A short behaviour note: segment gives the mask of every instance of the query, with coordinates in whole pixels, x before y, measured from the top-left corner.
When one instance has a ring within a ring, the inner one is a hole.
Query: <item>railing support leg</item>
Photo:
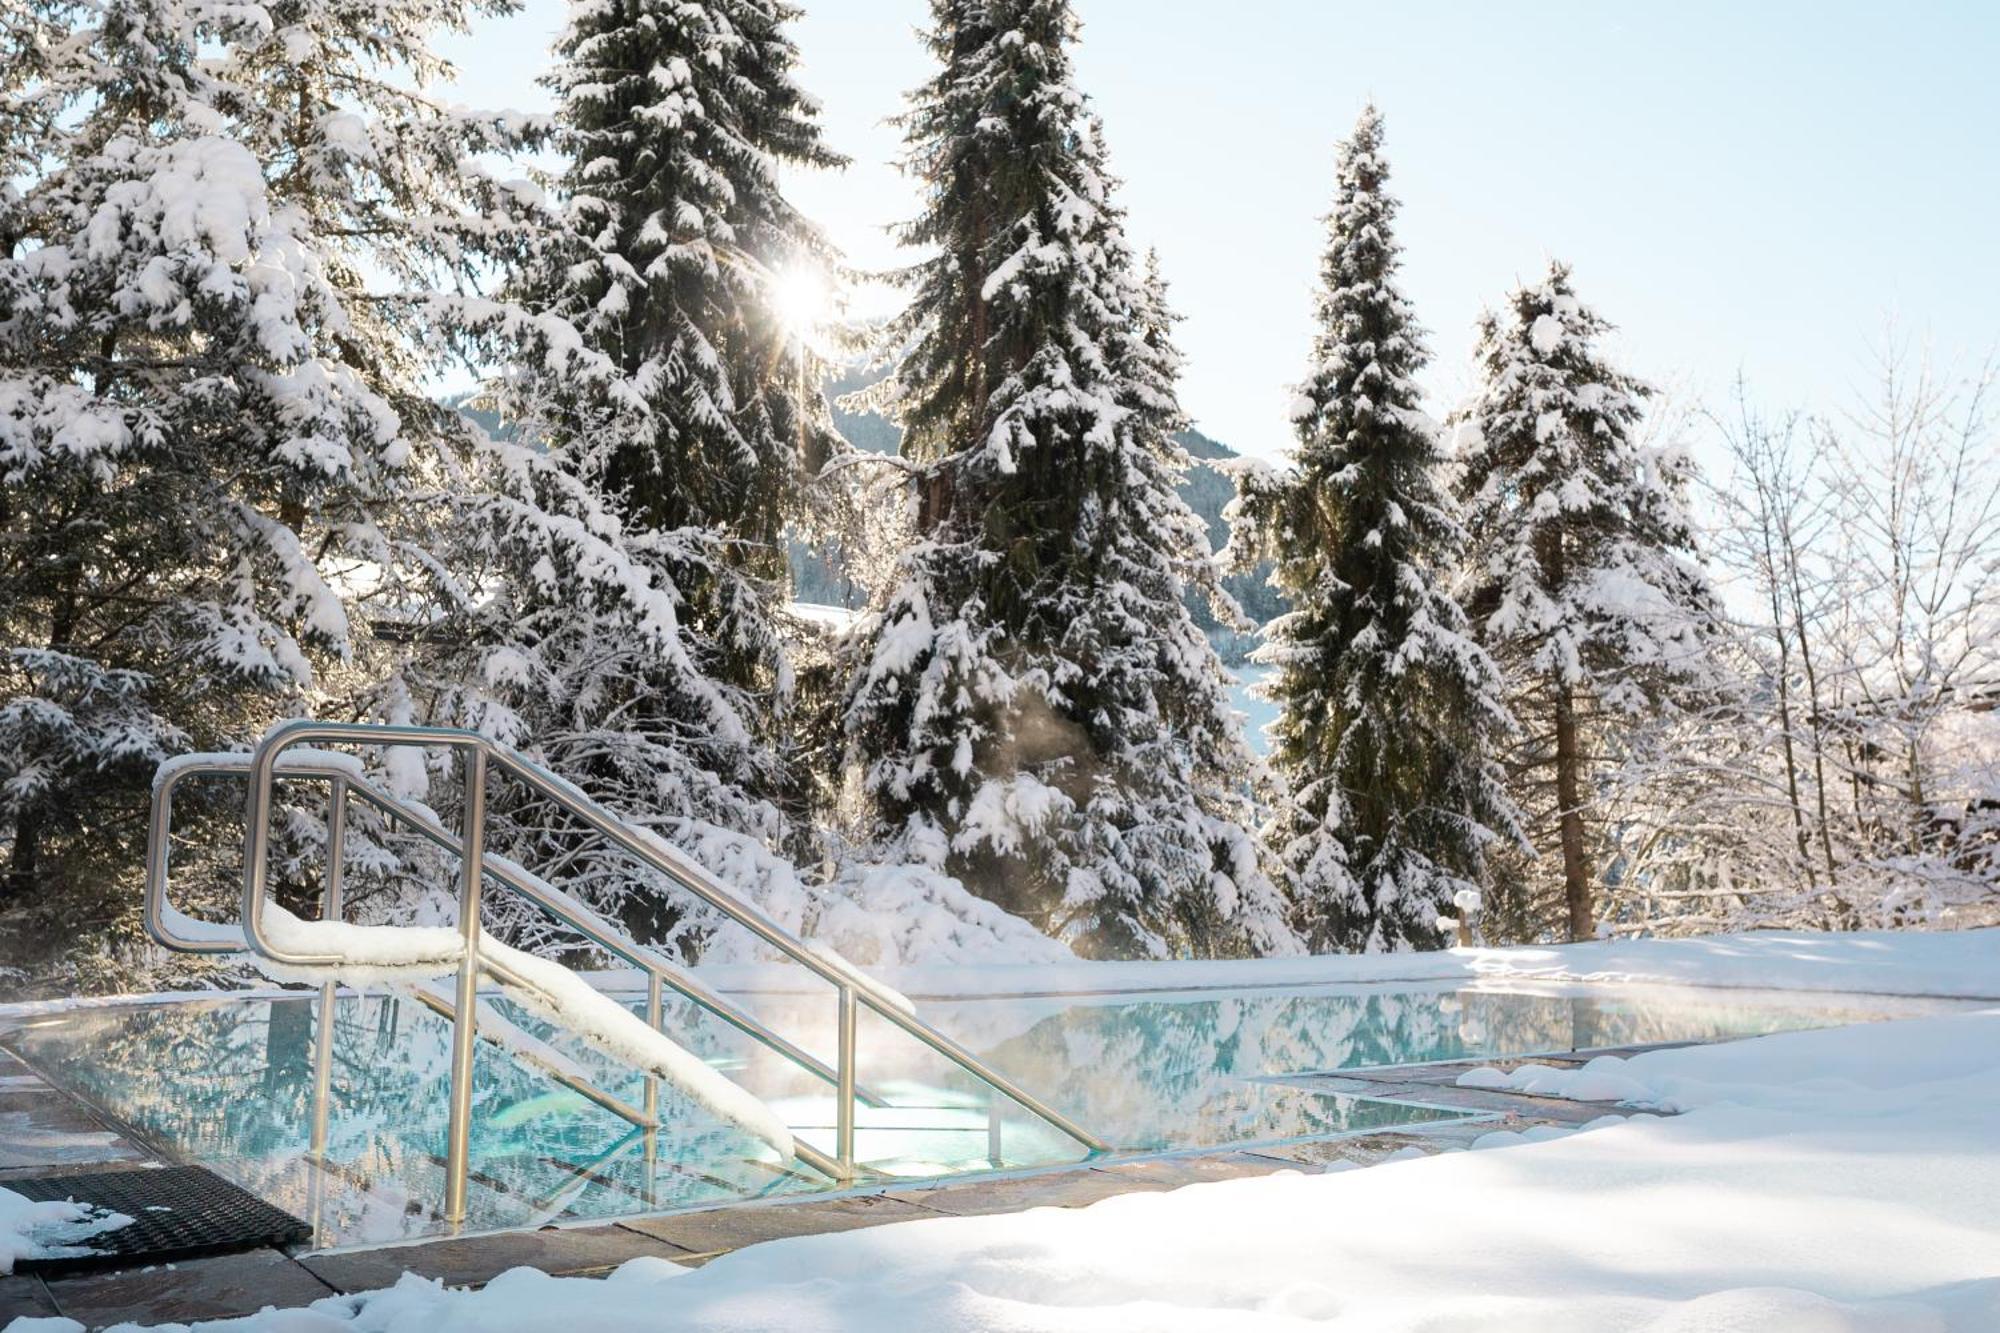
[[[315,1038],[313,1112],[310,1145],[311,1156],[317,1161],[323,1159],[327,1151],[331,1068],[333,1049],[333,1028],[337,989],[336,983],[330,981],[321,984],[317,1006]]]
[[[337,998],[337,983],[328,980],[321,985],[316,1018],[313,1116],[310,1151],[316,1163],[323,1161],[327,1146],[334,1017]],[[327,830],[327,862],[322,912],[323,921],[339,921],[343,911],[343,858],[348,801],[347,781],[336,777],[331,784]]]
[[[987,1091],[987,1137],[988,1159],[993,1167],[999,1168],[1003,1165],[1004,1151],[1003,1137],[1004,1133],[1004,1107],[1001,1094],[989,1085]]]
[[[453,1225],[466,1219],[473,1090],[480,924],[485,808],[486,752],[475,749],[468,758],[464,798],[463,879],[460,908],[463,954],[457,982],[453,1034],[444,1218]]]
[[[308,1208],[315,1246],[324,1243],[326,1182],[331,1069],[333,1050],[333,1031],[337,984],[329,980],[320,987],[315,1023],[314,1081],[310,1150],[310,1176],[308,1190]]]
[[[858,1019],[858,1001],[852,986],[844,984],[838,990],[838,1013],[836,1111],[836,1157],[843,1181],[851,1181],[855,1176],[856,1046]]]
[[[646,1197],[650,1206],[657,1206],[657,1176],[659,1141],[659,1081],[656,1075],[649,1073],[644,1076],[642,1110],[651,1124],[645,1129],[643,1142]],[[649,973],[646,1006],[646,1022],[655,1032],[663,1029],[663,989],[661,977],[656,973]]]
[[[309,1205],[316,1243],[323,1237],[326,1163],[329,1136],[330,1096],[337,983],[328,980],[320,986],[315,1023],[314,1077],[310,1153],[312,1164]],[[326,870],[322,920],[339,921],[343,910],[343,859],[348,799],[347,781],[336,777],[331,784],[327,825]]]

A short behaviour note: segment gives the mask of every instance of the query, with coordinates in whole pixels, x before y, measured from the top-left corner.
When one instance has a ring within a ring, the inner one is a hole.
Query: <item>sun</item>
[[[824,274],[811,267],[795,265],[776,273],[771,288],[770,297],[773,310],[789,335],[803,342],[812,342],[831,314],[832,295]]]

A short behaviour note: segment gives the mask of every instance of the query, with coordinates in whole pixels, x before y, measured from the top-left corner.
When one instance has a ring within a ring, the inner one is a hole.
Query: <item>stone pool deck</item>
[[[741,1203],[595,1225],[576,1225],[357,1249],[290,1254],[268,1248],[165,1265],[47,1277],[20,1274],[0,1278],[0,1328],[16,1317],[63,1315],[96,1329],[122,1322],[186,1322],[246,1315],[268,1306],[299,1306],[330,1295],[379,1289],[409,1271],[456,1286],[476,1286],[515,1266],[530,1265],[558,1275],[599,1276],[641,1255],[693,1266],[764,1241],[921,1219],[1014,1212],[1037,1207],[1080,1207],[1114,1195],[1290,1170],[1309,1172],[1373,1165],[1393,1156],[1458,1151],[1485,1134],[1544,1126],[1569,1127],[1625,1110],[1454,1085],[1461,1072],[1486,1064],[1508,1069],[1526,1060],[1448,1062],[1276,1080],[1328,1092],[1452,1107],[1479,1117],[1306,1142],[1114,1159],[1090,1166],[858,1188],[836,1195]],[[165,1164],[93,1111],[0,1049],[0,1187],[11,1179]],[[1649,1046],[1531,1057],[1539,1063],[1574,1066],[1600,1054],[1633,1055]]]

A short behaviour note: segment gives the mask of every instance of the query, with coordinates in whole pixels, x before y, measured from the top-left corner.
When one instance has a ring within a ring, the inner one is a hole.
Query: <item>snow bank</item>
[[[1944,1094],[1954,1083],[1954,1071],[1962,1064],[1968,1098],[1992,1094],[1993,1072],[1980,1066],[1984,1051],[2000,1050],[2000,1008],[1973,1014],[1882,1024],[1871,1041],[1858,1039],[1851,1028],[1834,1028],[1777,1035],[1753,1041],[1655,1051],[1627,1058],[1604,1055],[1572,1070],[1529,1063],[1508,1073],[1489,1067],[1469,1071],[1458,1080],[1460,1086],[1504,1089],[1585,1102],[1614,1102],[1673,1113],[1721,1105],[1776,1107],[1804,1111],[1833,1102],[1852,1115],[1875,1110],[1889,1115],[1918,1099]]]
[[[130,1224],[132,1218],[92,1206],[66,1201],[33,1201],[0,1186],[0,1277],[11,1273],[16,1262],[26,1259],[49,1259],[91,1254],[86,1240]]]
[[[832,946],[844,957],[864,967],[879,969],[913,965],[939,967],[1075,964],[1078,960],[1071,950],[1023,920],[972,894],[959,880],[918,865],[855,865],[818,891],[810,930],[812,939]]]
[[[2000,1011],[1783,1036],[1637,1057],[1633,1073],[1707,1101],[1681,1117],[1634,1119],[1548,1139],[1310,1177],[1293,1173],[1117,1197],[1085,1209],[927,1221],[763,1244],[689,1271],[660,1260],[633,1261],[604,1283],[515,1269],[476,1294],[407,1276],[391,1291],[322,1300],[310,1315],[268,1313],[227,1325],[235,1333],[480,1329],[484,1333],[785,1329],[1226,1333],[1313,1328],[1328,1333],[1718,1333],[1975,1333],[2000,1326],[2000,1173],[1992,1107],[2000,1100]]]

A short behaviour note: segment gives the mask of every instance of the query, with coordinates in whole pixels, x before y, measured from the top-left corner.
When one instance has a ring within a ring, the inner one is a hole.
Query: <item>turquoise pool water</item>
[[[1292,1141],[1460,1116],[1459,1111],[1325,1093],[1274,1078],[1361,1067],[1668,1041],[1727,1038],[1918,1012],[1924,1006],[1862,999],[1596,988],[1527,991],[1442,985],[924,1001],[923,1016],[1121,1150],[1153,1151]],[[203,1164],[313,1223],[322,1246],[440,1234],[450,1028],[414,1002],[383,996],[341,996],[332,1014],[334,1054],[324,1159],[310,1157],[317,997],[226,998],[75,1011],[28,1019],[0,1033],[0,1042],[173,1158]],[[763,1194],[836,1188],[663,1091],[664,1129],[651,1137],[483,1044],[477,1056],[471,1231],[623,1216]],[[858,1155],[883,1175],[913,1179],[1078,1161],[1077,1146],[1010,1104],[993,1105],[982,1089],[885,1023],[863,1020],[859,1079],[876,1104],[859,1111]],[[669,1007],[666,1030],[773,1105],[800,1138],[831,1149],[835,1106],[827,1088],[690,1006]],[[797,996],[737,996],[764,1021],[819,1055],[831,1057],[833,1006]],[[511,1020],[566,1052],[604,1086],[638,1102],[639,1082],[496,999]]]

